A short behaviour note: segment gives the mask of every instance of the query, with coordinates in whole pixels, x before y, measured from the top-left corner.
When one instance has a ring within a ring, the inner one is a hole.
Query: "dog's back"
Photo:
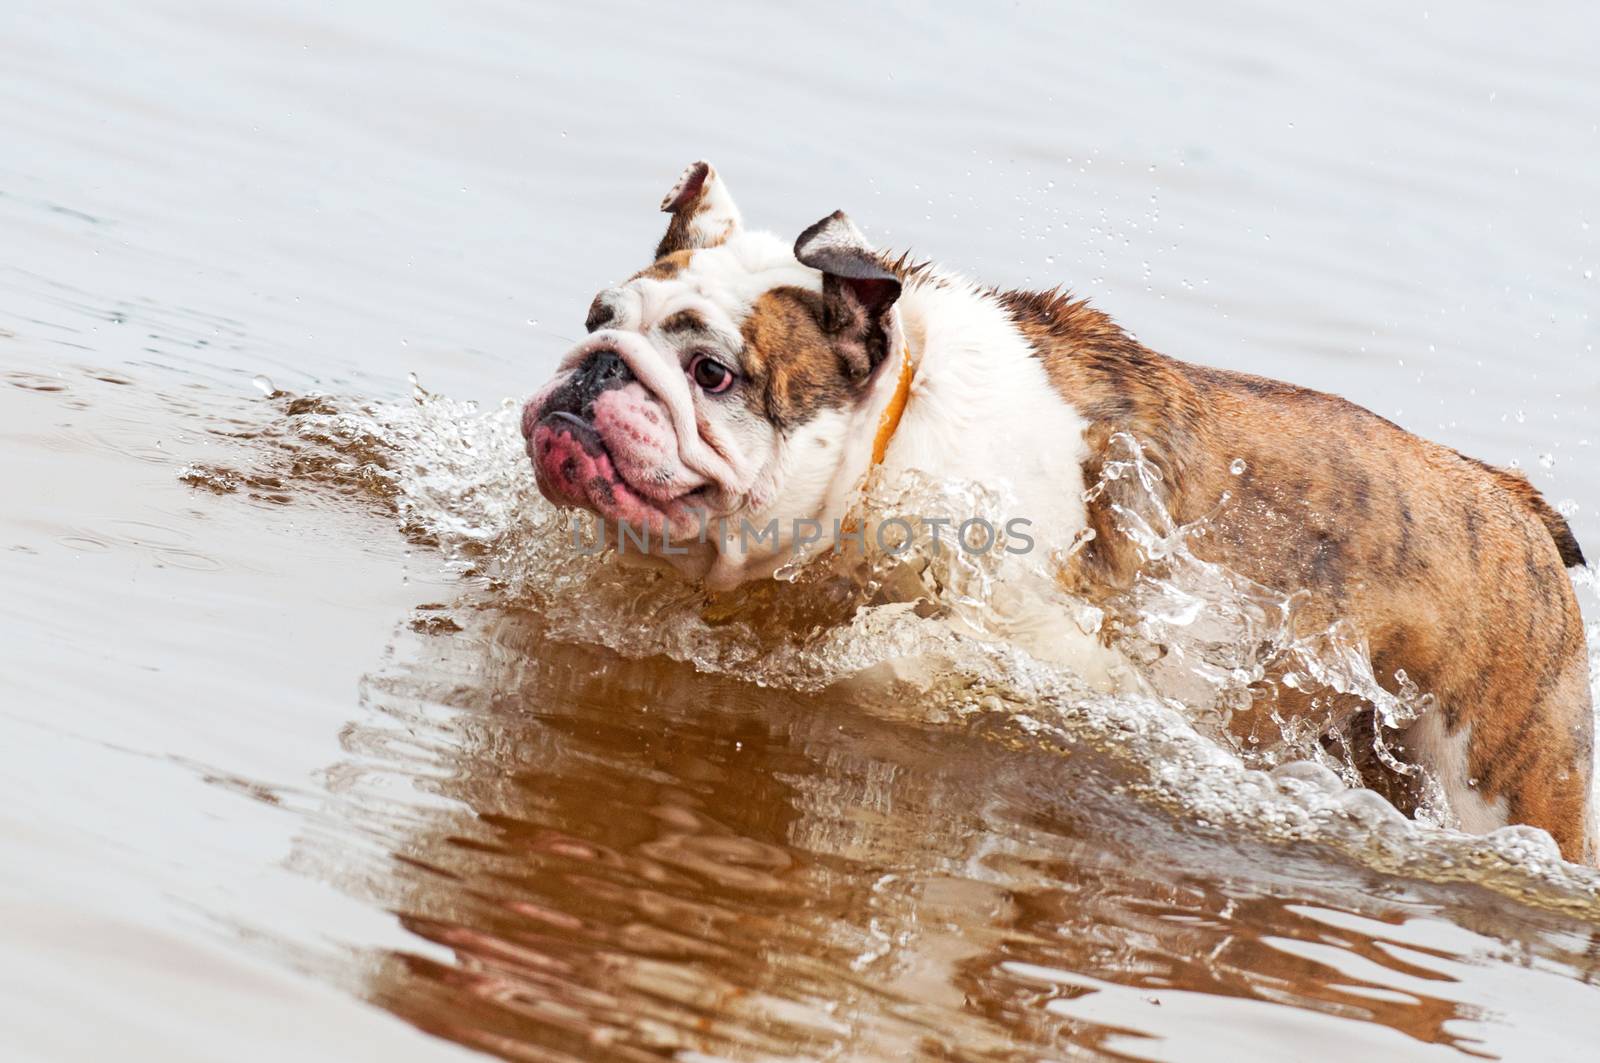
[[[1208,543],[1229,566],[1269,585],[1310,590],[1306,623],[1351,619],[1368,640],[1375,673],[1391,690],[1398,671],[1438,699],[1435,714],[1413,726],[1405,744],[1411,756],[1435,771],[1464,826],[1480,830],[1515,821],[1545,827],[1571,859],[1590,856],[1587,824],[1593,720],[1583,622],[1566,568],[1584,560],[1568,526],[1526,479],[1421,439],[1345,401],[1305,391],[1263,395],[1207,374],[1219,435],[1246,461],[1247,470],[1224,485],[1215,475],[1200,495],[1229,490],[1236,501],[1222,509]]]
[[[1088,419],[1091,453],[1086,482],[1099,478],[1094,463],[1112,433],[1125,430],[1149,445],[1172,516],[1184,523],[1206,518],[1207,534],[1193,541],[1194,553],[1281,592],[1307,592],[1295,620],[1306,634],[1347,619],[1368,642],[1374,673],[1387,689],[1398,691],[1397,672],[1437,699],[1438,708],[1409,730],[1400,750],[1433,770],[1465,827],[1479,831],[1515,821],[1546,828],[1570,859],[1592,858],[1588,821],[1593,722],[1584,627],[1567,568],[1584,560],[1567,523],[1525,478],[1431,443],[1344,399],[1264,378],[1189,365],[1151,353],[1085,305],[1051,297],[1044,303],[1012,298],[1014,313],[1063,395]],[[1109,585],[1126,585],[1137,554],[1119,535],[1116,514],[1090,509],[1096,536],[1087,561]],[[1288,690],[1281,709],[1292,712],[1305,699]],[[1394,779],[1378,788],[1402,799]]]

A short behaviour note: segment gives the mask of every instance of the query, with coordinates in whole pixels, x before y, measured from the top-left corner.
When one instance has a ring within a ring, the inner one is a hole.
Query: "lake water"
[[[1314,773],[1250,771],[1191,719],[1135,700],[1084,699],[1027,663],[956,647],[951,681],[912,701],[827,686],[919,632],[870,616],[828,642],[776,652],[684,595],[554,563],[507,405],[544,382],[598,289],[642,266],[660,233],[659,198],[689,160],[714,159],[751,222],[787,236],[842,207],[876,239],[1001,285],[1072,285],[1164,353],[1335,391],[1471,455],[1524,468],[1600,554],[1600,205],[1600,13],[1589,4],[1125,5],[695,5],[75,3],[11,3],[0,80],[0,428],[8,455],[1,521],[0,1024],[13,1059],[515,1059],[880,1059],[1591,1058],[1600,986],[1600,880],[1516,831],[1484,841],[1394,819]]]

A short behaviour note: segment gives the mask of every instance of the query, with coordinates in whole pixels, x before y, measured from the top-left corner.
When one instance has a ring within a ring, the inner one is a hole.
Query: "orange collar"
[[[875,467],[883,462],[888,447],[899,425],[908,402],[911,385],[915,371],[911,358],[908,344],[903,343],[901,363],[896,389],[882,414],[873,444],[871,465]]]

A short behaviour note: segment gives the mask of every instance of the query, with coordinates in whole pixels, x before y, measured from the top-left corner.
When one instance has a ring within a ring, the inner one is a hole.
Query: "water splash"
[[[1361,639],[1344,623],[1311,634],[1295,631],[1296,600],[1200,558],[1191,548],[1207,521],[1178,526],[1160,504],[1159,472],[1132,437],[1118,436],[1096,492],[1111,496],[1121,531],[1137,544],[1147,569],[1123,596],[1098,605],[1072,599],[1051,576],[1091,539],[1086,534],[1035,561],[1043,583],[1086,632],[1102,631],[1143,668],[1164,696],[1095,694],[1075,677],[991,636],[1000,627],[996,587],[1001,550],[979,555],[953,550],[890,554],[867,539],[863,552],[785,569],[779,579],[712,596],[672,576],[574,550],[570,520],[537,494],[524,451],[514,402],[487,411],[428,392],[413,381],[412,404],[357,404],[321,396],[286,400],[274,435],[301,483],[352,490],[394,513],[408,538],[437,548],[471,588],[538,613],[551,638],[599,644],[629,656],[661,655],[760,684],[807,690],[872,677],[851,695],[903,704],[932,722],[1001,713],[1020,736],[1062,747],[1102,750],[1126,770],[1125,791],[1174,814],[1283,844],[1314,841],[1380,870],[1440,881],[1471,881],[1543,905],[1600,915],[1600,874],[1563,862],[1546,832],[1516,825],[1479,837],[1456,832],[1436,790],[1427,790],[1418,821],[1405,818],[1381,796],[1356,784],[1350,705],[1366,704],[1375,724],[1374,752],[1394,771],[1414,771],[1389,753],[1384,736],[1430,708],[1430,697],[1401,673],[1392,692],[1378,682]],[[855,516],[875,520],[920,512],[963,512],[998,520],[1009,509],[1005,492],[915,475],[866,483]],[[1321,717],[1285,717],[1274,704],[1278,685],[1325,700]],[[895,678],[906,660],[918,660],[916,697],[908,700]],[[1258,727],[1232,727],[1240,714],[1254,714]],[[1590,671],[1600,695],[1599,654]]]
[[[1375,673],[1365,641],[1347,621],[1308,630],[1298,617],[1306,596],[1276,591],[1197,555],[1195,548],[1213,529],[1209,515],[1186,525],[1176,523],[1161,501],[1161,472],[1134,437],[1122,432],[1111,437],[1101,479],[1087,495],[1109,503],[1121,531],[1135,546],[1142,564],[1132,589],[1109,602],[1115,643],[1131,658],[1142,663],[1154,686],[1204,734],[1235,751],[1249,766],[1267,768],[1305,758],[1329,768],[1350,785],[1360,785],[1357,744],[1366,741],[1383,766],[1401,776],[1420,775],[1419,769],[1397,758],[1387,739],[1433,707],[1434,699],[1401,671],[1392,677],[1396,690],[1386,688]],[[1422,780],[1423,815],[1434,824],[1452,822],[1442,791],[1430,780]],[[1284,687],[1310,702],[1311,712],[1282,713]],[[1358,738],[1353,731],[1357,713],[1370,713],[1370,738]]]

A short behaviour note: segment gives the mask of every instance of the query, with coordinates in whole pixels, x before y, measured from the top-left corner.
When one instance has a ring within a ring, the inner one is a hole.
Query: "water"
[[[665,587],[558,560],[500,404],[542,383],[597,289],[638,267],[659,234],[658,197],[690,158],[714,158],[752,221],[787,234],[842,206],[873,236],[1000,284],[1071,282],[1164,352],[1334,390],[1472,455],[1521,466],[1600,551],[1595,172],[1600,160],[1593,12],[1584,6],[1285,12],[1273,6],[973,10],[709,7],[671,18],[644,6],[533,9],[479,1],[443,6],[14,5],[0,85],[8,148],[0,154],[0,410],[10,457],[0,521],[4,672],[0,1015],[18,1058],[435,1058],[475,1047],[509,1058],[1231,1058],[1254,1055],[1587,1058],[1600,957],[1595,881],[1517,830],[1485,841],[1398,821],[1321,770],[1274,767],[1271,752],[1227,748],[1197,708],[1090,699],[1018,655],[941,643],[949,680],[913,699],[876,680],[827,686],[930,636],[914,618],[877,611],[798,643]],[[773,599],[797,629],[832,618],[826,594]]]

